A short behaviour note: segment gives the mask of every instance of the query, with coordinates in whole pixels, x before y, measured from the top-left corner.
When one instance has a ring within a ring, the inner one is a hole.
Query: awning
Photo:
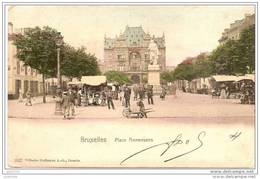
[[[79,81],[71,81],[73,82],[68,82],[68,85],[79,85],[83,84]]]
[[[238,77],[237,76],[229,75],[214,75],[210,77],[215,80],[217,82],[228,82],[237,81],[238,79]]]
[[[97,86],[103,84],[107,82],[106,76],[82,76],[81,80],[81,84],[84,84],[92,86]]]
[[[247,74],[243,76],[239,76],[237,80],[235,81],[238,82],[244,80],[253,80],[251,81],[255,82],[255,75],[253,74]]]

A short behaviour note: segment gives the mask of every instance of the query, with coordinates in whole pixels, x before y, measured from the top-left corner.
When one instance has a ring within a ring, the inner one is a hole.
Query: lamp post
[[[57,87],[56,96],[57,96],[56,100],[55,111],[55,115],[61,115],[63,114],[61,104],[62,92],[61,87],[61,83],[60,66],[60,48],[63,42],[63,37],[60,35],[56,42],[57,48]]]

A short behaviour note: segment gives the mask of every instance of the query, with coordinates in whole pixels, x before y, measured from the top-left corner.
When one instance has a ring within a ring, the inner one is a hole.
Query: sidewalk
[[[43,97],[41,96],[39,96],[32,99],[32,106],[27,106],[25,105],[26,101],[26,98],[23,99],[23,102],[19,102],[18,100],[8,100],[8,117],[11,118],[27,118],[34,119],[39,118],[44,119],[48,118],[49,119],[53,119],[60,118],[60,116],[58,116],[54,115],[55,109],[55,98],[54,98],[51,96],[46,96],[46,103],[43,103]]]

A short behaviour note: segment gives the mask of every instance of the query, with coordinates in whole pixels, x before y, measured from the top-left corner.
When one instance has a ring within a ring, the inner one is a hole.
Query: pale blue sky
[[[198,55],[201,52],[210,51],[217,47],[219,38],[224,29],[229,27],[230,23],[243,18],[245,13],[254,13],[254,6],[248,6],[173,6],[149,6],[144,6],[16,6],[10,10],[8,19],[14,24],[14,28],[41,26],[49,26],[55,28],[63,34],[64,40],[75,47],[86,46],[89,52],[94,53],[99,59],[103,59],[103,48],[104,36],[113,37],[117,34],[124,31],[126,25],[133,26],[138,26],[142,25],[144,31],[156,36],[162,36],[164,31],[166,39],[166,55],[167,65],[176,65],[181,62],[185,57]]]

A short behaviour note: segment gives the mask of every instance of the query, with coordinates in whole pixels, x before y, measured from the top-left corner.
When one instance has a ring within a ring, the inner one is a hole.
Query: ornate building
[[[219,43],[222,44],[223,44],[229,40],[238,40],[240,37],[240,33],[245,29],[253,25],[255,25],[255,14],[249,15],[251,14],[245,14],[245,18],[241,20],[237,20],[234,22],[230,24],[230,28],[226,28],[222,34],[221,38],[219,39]]]
[[[141,82],[146,81],[147,78],[148,66],[150,62],[149,57],[149,49],[148,49],[150,41],[153,39],[157,46],[159,50],[159,56],[158,63],[160,67],[160,70],[165,70],[166,66],[166,62],[165,49],[166,51],[165,42],[165,36],[159,37],[152,36],[148,33],[145,33],[141,26],[137,27],[130,27],[126,26],[125,32],[114,38],[105,37],[104,42],[104,63],[105,71],[115,70],[120,71],[127,73],[132,80],[137,83]]]

